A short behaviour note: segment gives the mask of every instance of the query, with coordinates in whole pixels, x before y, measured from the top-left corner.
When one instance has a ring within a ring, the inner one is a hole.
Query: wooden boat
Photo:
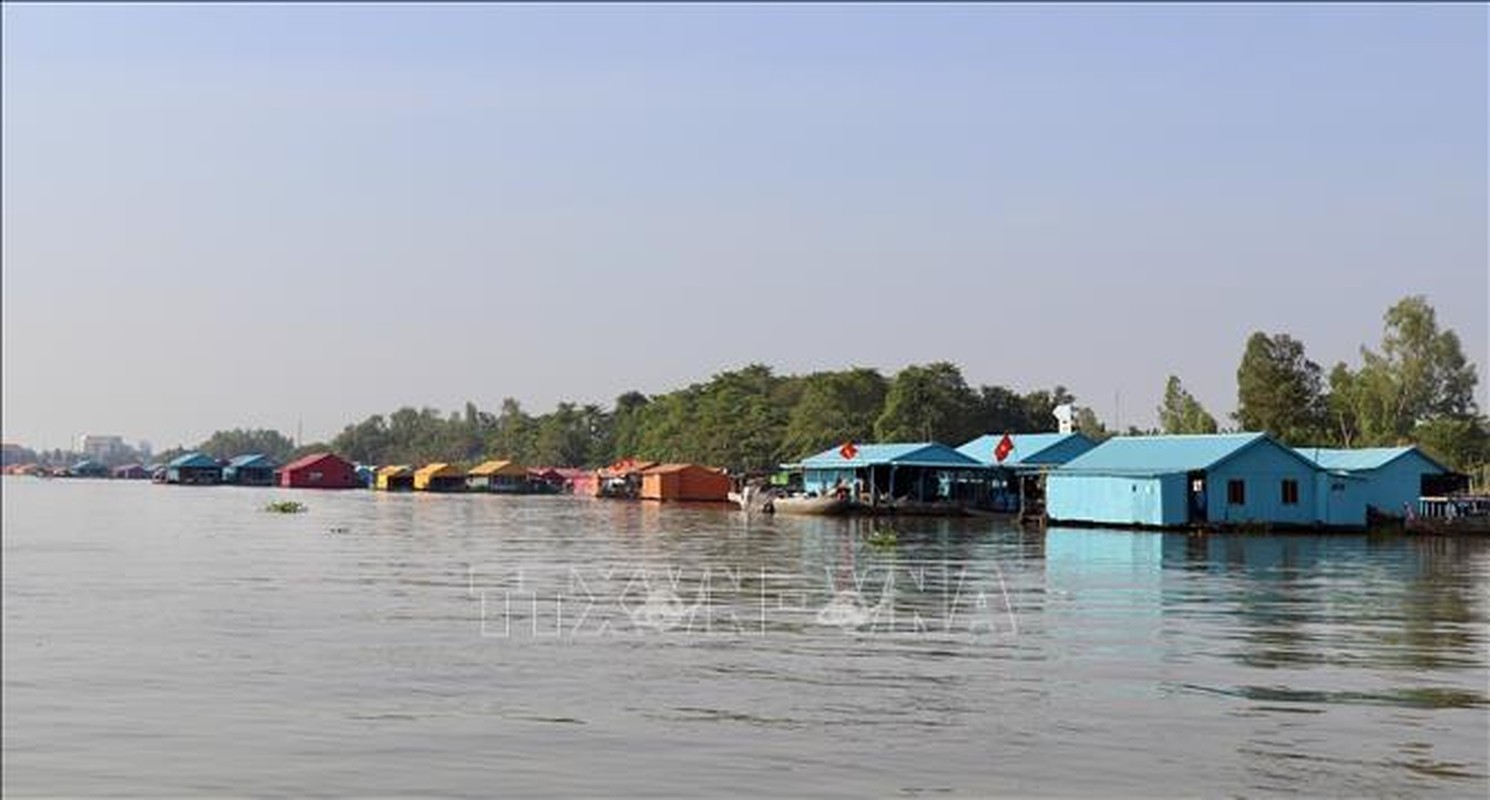
[[[834,515],[847,513],[853,509],[853,504],[849,499],[830,496],[777,496],[770,499],[770,508],[777,513],[815,515]]]
[[[1490,534],[1490,496],[1449,496],[1445,497],[1420,497],[1418,509],[1408,515],[1404,522],[1406,530],[1419,533],[1454,535],[1461,534]]]

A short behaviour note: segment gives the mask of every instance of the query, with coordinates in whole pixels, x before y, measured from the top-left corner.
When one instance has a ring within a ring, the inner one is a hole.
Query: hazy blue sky
[[[1382,311],[1405,294],[1425,293],[1484,374],[1487,348],[1487,16],[1484,6],[609,6],[10,6],[3,8],[3,427],[6,440],[57,448],[79,432],[118,433],[163,447],[198,441],[218,427],[269,426],[315,439],[400,404],[495,407],[508,394],[540,412],[562,398],[608,403],[627,388],[659,393],[756,360],[786,371],[954,360],[970,381],[1030,389],[1063,383],[1113,425],[1120,392],[1122,423],[1151,424],[1166,374],[1177,373],[1217,416],[1234,409],[1236,365],[1250,331],[1291,332],[1326,366],[1380,340]]]

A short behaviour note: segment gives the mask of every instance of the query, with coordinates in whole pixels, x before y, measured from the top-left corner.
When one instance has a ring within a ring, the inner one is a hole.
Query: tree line
[[[959,443],[990,430],[1030,432],[1052,429],[1054,406],[1076,400],[1063,386],[1021,394],[1001,386],[969,386],[957,365],[941,362],[907,367],[891,377],[864,367],[783,377],[762,363],[716,374],[708,381],[652,397],[633,390],[620,395],[611,408],[563,402],[547,414],[529,415],[515,399],[506,399],[494,414],[467,402],[463,411],[445,415],[433,408],[404,408],[347,426],[329,445],[339,453],[366,463],[416,463],[439,460],[469,463],[487,457],[511,457],[528,464],[599,466],[630,455],[650,460],[698,462],[747,471],[767,470],[847,441],[939,441]],[[1077,408],[1077,420],[1098,437],[1106,433],[1092,410]]]
[[[779,376],[768,366],[756,363],[662,395],[625,392],[609,407],[563,402],[546,414],[531,414],[511,397],[489,412],[468,401],[460,412],[407,407],[349,424],[329,442],[300,446],[275,430],[219,431],[196,448],[218,458],[259,451],[281,460],[317,449],[330,449],[361,463],[473,462],[492,457],[513,458],[528,464],[595,467],[624,457],[704,463],[739,470],[767,470],[847,441],[940,441],[954,445],[988,432],[1040,432],[1054,429],[1054,407],[1077,400],[1064,386],[1021,393],[1002,386],[971,386],[955,364],[940,362],[909,366],[891,376],[866,367]],[[1327,373],[1307,357],[1303,343],[1287,334],[1255,332],[1247,339],[1237,371],[1236,427],[1222,426],[1173,375],[1165,382],[1155,430],[1127,429],[1130,435],[1208,433],[1229,430],[1265,431],[1291,445],[1358,447],[1416,443],[1454,468],[1482,475],[1490,458],[1490,427],[1472,397],[1478,379],[1453,330],[1440,330],[1434,310],[1421,295],[1401,299],[1386,312],[1383,339],[1375,350],[1362,346],[1359,365],[1337,364]],[[1099,440],[1111,435],[1091,408],[1076,405],[1075,427]]]
[[[1473,399],[1478,377],[1453,329],[1440,329],[1435,311],[1423,296],[1413,295],[1398,301],[1385,312],[1382,340],[1375,349],[1362,345],[1358,365],[1338,362],[1327,372],[1307,356],[1304,343],[1285,333],[1255,332],[1247,339],[1237,372],[1237,410],[1232,416],[1240,430],[1267,432],[1288,444],[1351,448],[1416,444],[1453,468],[1483,477],[1490,459],[1490,424]],[[1159,410],[1160,430],[1166,433],[1216,433],[1217,421],[1191,396],[1177,376],[1169,377]]]

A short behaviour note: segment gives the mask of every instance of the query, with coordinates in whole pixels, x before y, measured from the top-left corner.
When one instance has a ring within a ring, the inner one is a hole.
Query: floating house
[[[1008,434],[1011,446],[1000,459],[998,451],[1005,435],[987,434],[958,447],[957,451],[985,465],[1027,471],[1032,471],[1062,465],[1096,447],[1098,443],[1081,432],[1062,433]]]
[[[279,485],[289,488],[349,489],[362,487],[361,482],[352,463],[332,453],[325,452],[307,455],[284,466],[279,472]]]
[[[584,496],[596,496],[600,482],[599,475],[597,471],[574,468],[560,468],[551,469],[560,476],[562,480],[561,491]]]
[[[784,470],[801,470],[804,491],[815,495],[844,494],[850,499],[869,507],[902,505],[908,503],[972,503],[980,485],[987,480],[987,468],[976,460],[941,443],[924,442],[920,443],[849,444],[823,451],[796,464],[783,465]]]
[[[222,468],[216,460],[202,453],[192,452],[174,459],[167,464],[165,470],[164,482],[173,484],[192,485],[214,485],[222,483]]]
[[[109,468],[100,462],[84,459],[74,464],[68,469],[66,474],[70,477],[99,478],[109,477],[110,473]]]
[[[276,481],[275,472],[279,465],[273,459],[261,454],[249,454],[238,456],[230,460],[223,470],[223,482],[227,484],[254,486],[274,486]]]
[[[644,500],[667,501],[715,502],[727,502],[731,486],[730,478],[721,471],[694,464],[658,464],[642,471],[639,497]]]
[[[527,472],[527,478],[529,490],[537,493],[550,494],[557,494],[567,490],[567,481],[564,475],[556,468],[529,468]]]
[[[1384,516],[1403,517],[1407,508],[1416,508],[1419,497],[1445,494],[1468,489],[1467,477],[1454,472],[1430,457],[1415,446],[1349,449],[1296,448],[1302,455],[1330,472],[1343,473],[1361,479],[1366,503],[1374,513]]]
[[[1360,493],[1349,491],[1351,481],[1321,479],[1319,465],[1262,433],[1243,434],[1115,437],[1051,472],[1047,479],[1047,513],[1051,522],[1124,526],[1169,527],[1251,526],[1310,527],[1327,523],[1356,527],[1365,525],[1365,510]]]
[[[642,460],[629,456],[599,470],[595,495],[602,497],[618,497],[635,499],[640,495],[643,471],[660,465],[656,462]]]
[[[1081,432],[1013,434],[987,434],[959,446],[956,450],[989,468],[987,483],[976,499],[976,505],[995,511],[1008,512],[1027,512],[1038,516],[1043,510],[1044,476],[1050,469],[1062,465],[1096,447],[1098,443]]]
[[[405,465],[387,465],[377,470],[375,481],[375,489],[385,491],[407,491],[413,489],[414,473],[412,467]]]
[[[141,480],[151,478],[151,471],[141,464],[137,463],[132,463],[115,467],[112,471],[112,477],[116,479]]]
[[[444,462],[435,462],[424,466],[414,472],[412,488],[417,491],[442,492],[459,492],[465,489],[465,472],[459,468]]]
[[[469,471],[466,476],[466,488],[480,491],[515,494],[528,492],[528,468],[512,460],[488,460]]]

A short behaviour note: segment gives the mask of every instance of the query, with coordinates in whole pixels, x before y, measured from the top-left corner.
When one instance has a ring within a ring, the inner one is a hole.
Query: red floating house
[[[279,485],[286,488],[308,488],[339,489],[362,488],[366,485],[359,477],[353,464],[331,453],[317,453],[303,457],[288,464],[279,471]]]

